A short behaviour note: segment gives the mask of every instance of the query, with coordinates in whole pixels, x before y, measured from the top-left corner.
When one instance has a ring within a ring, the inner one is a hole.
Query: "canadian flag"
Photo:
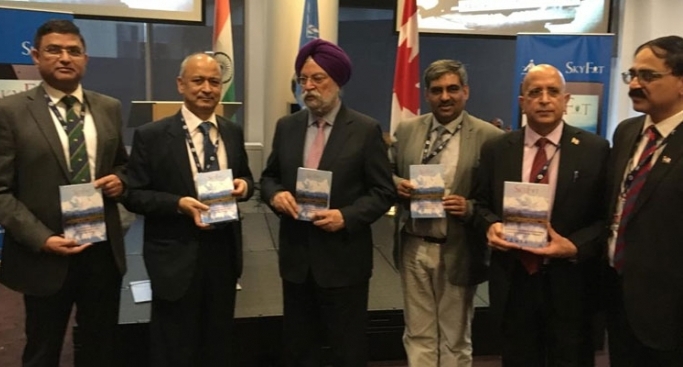
[[[394,132],[400,121],[419,115],[420,103],[419,60],[419,45],[416,0],[403,0],[403,6],[396,61],[393,91],[392,98],[392,106],[390,126],[390,131],[392,137]]]

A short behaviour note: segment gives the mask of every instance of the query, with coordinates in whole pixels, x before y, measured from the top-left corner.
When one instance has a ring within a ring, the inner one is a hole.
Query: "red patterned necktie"
[[[317,132],[313,142],[309,150],[305,163],[305,168],[317,169],[319,165],[320,160],[322,156],[325,144],[325,135],[324,131],[326,124],[325,120],[320,120],[316,122],[317,126]]]
[[[652,166],[652,157],[657,148],[657,141],[661,136],[653,124],[645,132],[648,139],[645,147],[638,160],[637,167],[641,168],[633,172],[629,172],[628,177],[625,179],[630,183],[625,194],[618,228],[613,260],[614,267],[618,273],[621,273],[624,261],[625,239],[624,235],[628,221],[632,213],[637,197],[645,182],[646,177]]]
[[[538,148],[532,164],[529,180],[530,183],[537,183],[548,184],[549,178],[548,170],[542,173],[543,168],[548,162],[545,147],[548,142],[548,138],[542,137],[537,140],[535,144]],[[538,272],[543,259],[541,256],[521,250],[519,253],[519,258],[522,263],[529,274],[533,274]],[[538,176],[542,174],[544,176],[539,180]]]

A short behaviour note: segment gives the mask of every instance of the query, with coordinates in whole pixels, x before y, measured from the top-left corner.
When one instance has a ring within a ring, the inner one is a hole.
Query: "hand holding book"
[[[576,256],[577,252],[577,247],[567,238],[562,236],[555,231],[548,222],[547,228],[550,241],[549,241],[547,246],[538,248],[530,248],[526,247],[522,249],[540,256],[558,258],[567,258]]]

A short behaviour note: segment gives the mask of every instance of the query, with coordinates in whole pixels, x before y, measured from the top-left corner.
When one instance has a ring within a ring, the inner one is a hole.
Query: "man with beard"
[[[554,66],[543,64],[530,68],[523,81],[519,103],[527,118],[527,124],[523,129],[507,133],[483,144],[474,195],[476,213],[474,220],[481,232],[486,234],[491,250],[489,291],[491,313],[502,330],[502,366],[507,367],[548,367],[561,366],[588,367],[594,365],[591,321],[597,287],[597,275],[605,228],[603,211],[605,175],[609,144],[601,137],[571,126],[563,121],[569,95],[562,75]],[[549,193],[548,240],[546,246],[538,248],[522,247],[505,239],[503,235],[504,202],[512,199],[504,195],[504,182],[517,182],[545,184]]]
[[[174,115],[142,126],[135,131],[129,166],[130,178],[129,191],[124,203],[128,209],[145,216],[143,254],[153,293],[150,329],[150,358],[152,366],[232,366],[233,326],[236,284],[242,270],[242,237],[240,221],[224,222],[210,225],[202,222],[199,216],[210,207],[197,200],[197,173],[230,169],[234,178],[232,196],[240,200],[247,200],[253,194],[253,182],[247,159],[241,127],[217,115],[214,111],[220,99],[222,83],[220,65],[213,57],[200,53],[188,56],[181,64],[176,82],[178,91],[183,97],[183,107]]]
[[[322,341],[326,339],[331,347],[334,366],[366,366],[367,356],[366,328],[369,279],[372,272],[373,243],[370,225],[390,208],[396,196],[381,130],[377,121],[345,106],[340,99],[341,88],[350,80],[351,63],[346,53],[339,47],[327,41],[316,39],[303,46],[296,57],[295,70],[303,90],[302,96],[306,109],[284,117],[277,122],[271,153],[261,179],[262,198],[280,218],[279,245],[279,262],[282,281],[284,309],[284,349],[288,366],[321,366]],[[333,174],[328,209],[316,212],[313,221],[298,220],[298,207],[295,196],[298,167],[329,171]]]
[[[609,347],[611,365],[615,367],[632,366],[683,366],[683,250],[678,226],[683,222],[683,104],[683,37],[667,36],[648,41],[637,48],[631,69],[622,74],[624,82],[628,84],[633,109],[645,115],[624,120],[617,128],[613,137],[614,145],[609,165],[608,180],[610,192],[609,214],[612,218],[608,247],[607,283]]]
[[[405,331],[403,339],[410,366],[472,366],[471,322],[474,314],[473,301],[477,285],[486,279],[486,249],[479,245],[483,239],[465,227],[473,215],[473,203],[466,198],[470,192],[475,168],[478,164],[481,145],[486,141],[503,133],[500,129],[467,113],[464,109],[469,96],[468,76],[463,63],[453,60],[437,60],[424,71],[425,97],[433,112],[412,119],[400,122],[395,133],[390,155],[394,168],[394,179],[400,201],[397,212],[394,254],[397,267],[400,271],[404,296]],[[442,200],[447,217],[435,219],[418,219],[410,217],[410,199],[414,187],[410,180],[410,165],[433,164],[443,166],[446,194]]]

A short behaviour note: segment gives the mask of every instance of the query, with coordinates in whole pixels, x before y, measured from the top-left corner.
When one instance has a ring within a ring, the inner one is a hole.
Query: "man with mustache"
[[[542,64],[529,69],[523,81],[519,102],[528,122],[523,129],[507,133],[483,144],[474,197],[476,212],[474,222],[481,232],[486,234],[491,253],[489,291],[491,312],[502,331],[502,366],[509,367],[594,366],[594,357],[591,322],[595,303],[600,255],[603,246],[605,222],[603,212],[606,166],[609,150],[608,142],[596,135],[568,125],[563,119],[569,97],[562,74],[553,66]],[[503,236],[503,217],[504,185],[506,181],[535,183],[549,185],[550,203],[547,246],[539,248],[526,248],[505,240]]]
[[[615,131],[608,175],[611,224],[607,250],[609,265],[606,269],[606,287],[610,362],[613,367],[632,366],[683,366],[683,252],[679,227],[683,220],[683,63],[683,37],[667,36],[648,41],[636,49],[631,68],[621,76],[628,85],[633,109],[644,114],[621,122]]]
[[[486,279],[486,249],[478,245],[482,240],[466,226],[473,214],[473,203],[467,199],[471,189],[475,168],[478,164],[481,145],[487,140],[504,133],[493,125],[471,115],[464,109],[469,96],[468,76],[464,64],[454,60],[437,60],[424,71],[425,97],[433,112],[400,122],[395,132],[390,153],[394,170],[394,182],[398,191],[399,203],[396,219],[394,254],[396,265],[399,270],[403,287],[405,328],[403,340],[410,366],[472,366],[471,324],[474,312],[473,301],[477,285]],[[410,165],[435,164],[443,166],[446,192],[442,202],[447,214],[445,218],[431,219],[417,219],[410,216],[410,199],[414,187],[410,180]]]
[[[0,223],[6,230],[0,270],[0,282],[24,295],[26,344],[22,359],[22,366],[58,366],[64,336],[74,304],[80,344],[75,360],[76,366],[113,366],[115,360],[114,345],[118,316],[122,276],[126,270],[123,237],[117,202],[125,190],[125,165],[128,159],[121,135],[121,105],[118,100],[84,89],[81,83],[88,60],[85,41],[77,26],[66,20],[50,20],[37,28],[31,55],[43,81],[39,86],[26,92],[0,99]],[[80,245],[72,238],[65,237],[59,187],[74,184],[90,184],[102,190],[107,237],[105,241]]]
[[[303,46],[296,57],[295,70],[302,88],[306,109],[282,118],[277,122],[271,153],[261,179],[262,198],[280,218],[279,245],[279,266],[282,279],[284,311],[284,349],[287,366],[321,366],[323,341],[328,340],[334,366],[367,366],[368,350],[366,331],[369,278],[372,272],[373,250],[371,224],[385,213],[395,201],[395,190],[381,130],[377,121],[347,107],[340,98],[341,88],[349,81],[351,74],[351,60],[341,48],[326,40],[316,39]],[[317,211],[313,221],[298,220],[298,206],[295,196],[298,167],[329,171],[333,174],[328,210]]]
[[[219,116],[214,111],[220,99],[222,86],[220,65],[214,58],[206,54],[198,53],[187,56],[181,64],[177,80],[177,90],[183,97],[183,106],[175,115],[141,126],[135,132],[129,167],[129,191],[124,203],[129,210],[145,216],[143,254],[147,271],[150,277],[153,297],[150,327],[150,358],[152,366],[233,366],[232,354],[234,334],[233,322],[235,303],[236,283],[242,272],[242,232],[240,221],[211,224],[202,223],[200,216],[209,207],[197,199],[197,173],[231,169],[234,178],[232,196],[239,200],[246,200],[252,195],[254,186],[245,151],[242,129],[238,125]]]

